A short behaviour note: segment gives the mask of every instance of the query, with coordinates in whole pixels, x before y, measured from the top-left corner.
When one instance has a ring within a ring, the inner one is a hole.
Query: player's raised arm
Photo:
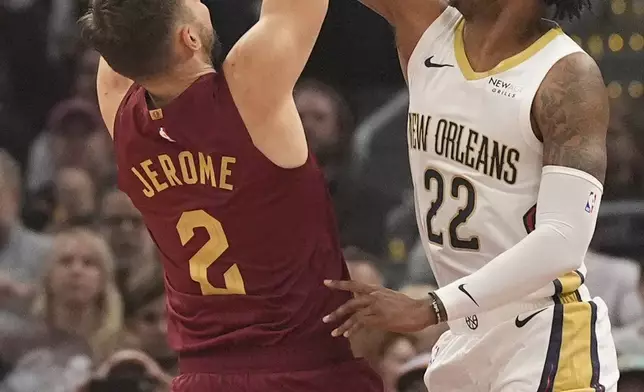
[[[97,73],[97,88],[98,102],[102,116],[110,135],[113,135],[113,130],[115,117],[120,104],[133,82],[133,81],[115,72],[108,64],[103,57],[101,57]],[[78,22],[83,40],[87,42],[93,42],[95,33],[97,29],[93,12],[90,11],[79,20]]]
[[[246,87],[241,93],[277,98],[290,96],[308,60],[317,39],[328,8],[328,0],[263,0],[259,22],[247,32],[232,49],[224,64],[225,73],[229,82]],[[267,101],[264,106],[271,107]]]
[[[396,41],[400,61],[404,76],[407,77],[407,65],[410,57],[426,29],[440,16],[447,6],[443,0],[358,0],[363,4],[382,16],[392,25],[395,31]]]
[[[97,76],[97,89],[98,101],[101,113],[109,133],[113,136],[113,131],[116,114],[120,105],[128,90],[133,83],[133,81],[123,76],[113,70],[101,56]]]
[[[263,0],[259,21],[234,46],[224,62],[223,69],[233,97],[246,126],[257,148],[276,164],[283,167],[296,167],[302,165],[307,159],[308,151],[302,125],[293,100],[293,89],[305,66],[316,42],[328,9],[328,0]]]

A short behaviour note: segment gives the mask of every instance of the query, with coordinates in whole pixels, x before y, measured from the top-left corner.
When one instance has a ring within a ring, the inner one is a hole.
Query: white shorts
[[[430,365],[425,375],[425,383],[431,392],[616,392],[619,374],[615,349],[606,304],[599,298],[583,301],[588,291],[582,286],[585,296],[577,292],[564,296],[511,304],[491,312],[450,323],[450,331],[444,333],[435,345]]]

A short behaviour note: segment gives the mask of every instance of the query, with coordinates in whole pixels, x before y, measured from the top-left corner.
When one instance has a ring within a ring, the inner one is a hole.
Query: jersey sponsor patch
[[[587,213],[591,213],[594,211],[597,198],[597,196],[595,193],[591,191],[588,198],[585,208],[585,210]]]

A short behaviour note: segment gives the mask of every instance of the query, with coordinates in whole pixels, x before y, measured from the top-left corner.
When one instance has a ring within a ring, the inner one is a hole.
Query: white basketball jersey
[[[533,228],[542,167],[542,145],[533,132],[531,124],[531,107],[538,88],[553,65],[565,56],[583,50],[556,26],[524,51],[504,61],[488,73],[473,72],[464,51],[463,40],[464,19],[456,9],[450,7],[426,30],[408,62],[408,80],[410,95],[408,123],[408,148],[415,193],[417,220],[424,247],[438,283],[442,286],[472,273],[523,239]],[[551,296],[556,291],[573,292],[583,283],[582,275],[578,273],[570,275],[576,282],[560,279],[538,293]]]

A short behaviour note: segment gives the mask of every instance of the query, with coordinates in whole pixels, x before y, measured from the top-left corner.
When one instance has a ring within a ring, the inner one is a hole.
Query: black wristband
[[[433,309],[436,314],[437,322],[440,323],[448,321],[447,318],[447,313],[443,303],[439,297],[435,293],[431,292],[429,294]]]

